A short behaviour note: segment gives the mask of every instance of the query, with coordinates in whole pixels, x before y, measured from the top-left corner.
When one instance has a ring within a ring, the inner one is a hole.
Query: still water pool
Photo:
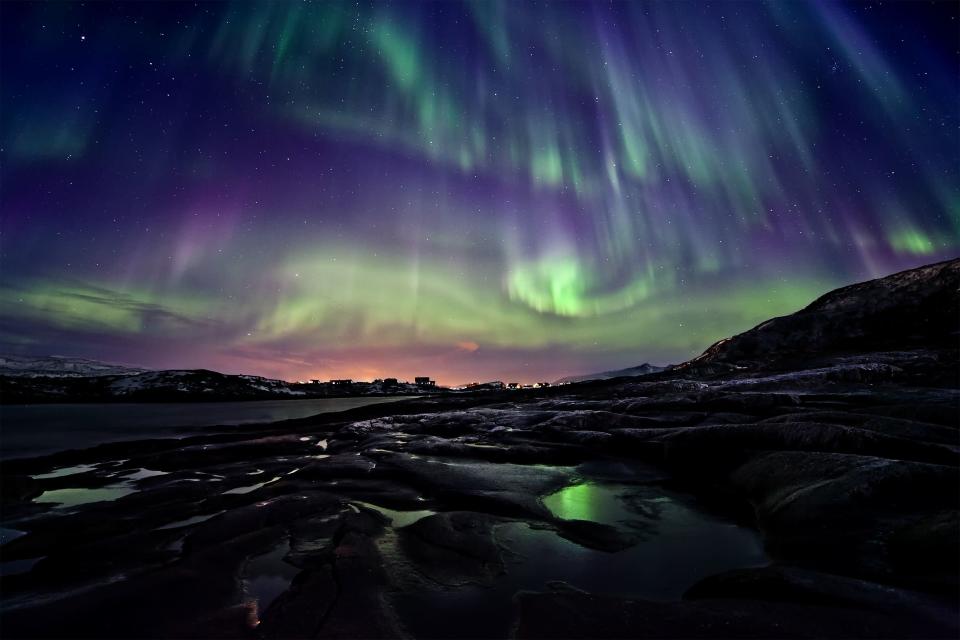
[[[386,397],[328,398],[321,399],[194,403],[147,403],[0,405],[0,459],[41,455],[61,450],[91,447],[101,443],[156,438],[181,437],[190,433],[193,428],[239,425],[302,418],[322,413],[342,411],[366,405],[403,400],[403,396]]]
[[[762,566],[769,562],[758,532],[706,513],[689,498],[657,486],[632,485],[583,482],[545,497],[542,502],[559,518],[588,520],[613,526],[636,537],[637,543],[628,549],[612,553],[585,548],[548,530],[517,522],[497,526],[494,533],[502,551],[507,570],[490,587],[470,586],[447,590],[394,594],[393,601],[398,613],[413,636],[420,638],[474,638],[507,637],[514,614],[513,596],[520,591],[547,591],[556,583],[599,594],[667,601],[679,599],[690,586],[708,575],[735,568]]]

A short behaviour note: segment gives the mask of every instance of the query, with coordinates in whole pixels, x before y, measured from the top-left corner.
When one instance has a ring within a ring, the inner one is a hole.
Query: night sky
[[[444,384],[493,379],[527,382],[638,364],[677,362],[697,354],[715,340],[799,308],[831,288],[960,254],[960,141],[958,137],[958,3],[859,4],[783,2],[537,3],[422,3],[1,3],[0,81],[0,353],[77,356],[159,368],[205,368],[294,379],[431,375]]]

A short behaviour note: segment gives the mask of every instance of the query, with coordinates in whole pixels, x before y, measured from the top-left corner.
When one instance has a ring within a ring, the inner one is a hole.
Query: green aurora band
[[[543,5],[480,1],[459,3],[240,2],[217,4],[10,4],[4,7],[2,74],[0,347],[22,353],[62,353],[157,367],[201,367],[290,378],[433,375],[446,383],[498,378],[527,382],[651,361],[663,364],[689,358],[718,339],[799,308],[835,286],[955,255],[960,247],[956,50],[948,29],[957,7],[873,8],[837,3],[556,3]]]

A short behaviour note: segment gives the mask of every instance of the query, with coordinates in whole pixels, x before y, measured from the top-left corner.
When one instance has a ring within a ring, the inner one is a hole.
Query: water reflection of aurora
[[[569,486],[542,499],[544,504],[557,518],[572,520],[582,520],[597,521],[597,507],[596,502],[598,498],[597,486],[590,483],[581,483]]]

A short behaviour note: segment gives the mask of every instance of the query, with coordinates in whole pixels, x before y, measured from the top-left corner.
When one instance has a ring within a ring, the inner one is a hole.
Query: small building
[[[348,387],[353,385],[352,379],[333,379],[329,381],[332,386]]]
[[[507,385],[508,390],[509,389],[515,390],[521,388],[521,384],[516,382],[512,382]]]
[[[386,388],[390,388],[398,386],[398,378],[386,378],[382,380],[382,386]]]
[[[436,382],[427,376],[419,376],[415,378],[415,384],[419,387],[436,387]]]

